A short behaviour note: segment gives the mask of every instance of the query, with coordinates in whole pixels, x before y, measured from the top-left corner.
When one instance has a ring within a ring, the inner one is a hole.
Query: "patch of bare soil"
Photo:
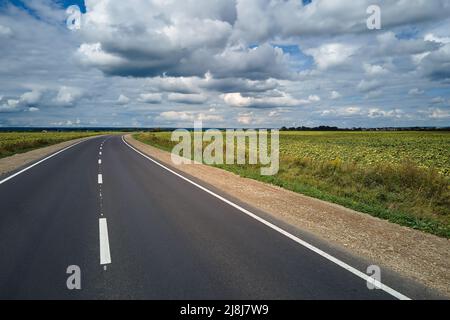
[[[336,245],[357,256],[374,261],[429,287],[437,290],[450,297],[450,240],[401,226],[334,204],[312,198],[271,185],[254,180],[240,177],[233,173],[224,170],[201,164],[176,166],[172,163],[170,153],[161,150],[138,141],[129,135],[124,138],[136,148],[165,164],[175,167],[179,170],[212,185],[233,197],[265,212],[300,229],[310,232],[323,239]]]

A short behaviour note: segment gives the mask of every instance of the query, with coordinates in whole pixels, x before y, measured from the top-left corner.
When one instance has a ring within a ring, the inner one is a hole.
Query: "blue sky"
[[[0,15],[0,126],[192,126],[194,121],[202,120],[209,127],[263,127],[332,125],[341,127],[416,126],[450,126],[450,0],[422,1],[377,1],[381,10],[382,30],[369,30],[366,25],[368,1],[339,1],[250,0],[244,1],[222,0],[195,0],[162,2],[149,0],[123,1],[87,0],[85,6],[83,1],[14,0],[1,2]],[[74,4],[81,6],[81,28],[76,31],[67,29],[65,8]]]

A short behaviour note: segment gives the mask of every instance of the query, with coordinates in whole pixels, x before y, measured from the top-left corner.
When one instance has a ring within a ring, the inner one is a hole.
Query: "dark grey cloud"
[[[174,93],[170,93],[167,98],[168,101],[171,102],[186,104],[202,104],[206,102],[207,101],[207,97],[201,94],[190,94]]]
[[[220,79],[208,78],[199,84],[200,87],[207,90],[217,91],[223,93],[228,93],[239,92],[243,93],[254,92],[264,92],[276,89],[279,85],[277,81],[273,79],[270,79],[262,81],[253,81],[245,79],[239,78],[224,78]]]
[[[431,79],[437,81],[450,81],[450,43],[441,47],[440,49],[430,53],[424,57],[421,66],[422,71]]]
[[[150,104],[158,104],[162,103],[163,99],[162,100],[162,95],[158,93],[141,93],[137,101]]]

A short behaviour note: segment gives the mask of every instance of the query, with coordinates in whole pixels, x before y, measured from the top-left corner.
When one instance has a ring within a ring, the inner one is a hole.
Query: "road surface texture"
[[[393,289],[369,290],[365,279],[341,264],[341,260],[298,242],[290,234],[258,220],[239,209],[153,162],[127,145],[119,135],[94,138],[78,144],[5,181],[6,176],[0,177],[0,298],[5,299],[375,299],[422,298],[420,288],[411,287],[411,292],[397,292],[396,281],[386,284]],[[81,290],[68,290],[66,280],[71,274],[65,272],[72,265],[79,266],[81,273]]]

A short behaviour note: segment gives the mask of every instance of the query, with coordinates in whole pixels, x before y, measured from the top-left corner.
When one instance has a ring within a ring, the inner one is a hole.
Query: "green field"
[[[307,195],[332,202],[406,226],[445,237],[450,239],[450,132],[280,132],[280,172],[272,177],[261,176],[258,165],[223,165],[217,166],[243,176],[274,184]],[[136,134],[134,138],[168,151],[177,143],[170,141],[170,132]]]
[[[97,135],[101,133],[89,132],[0,132],[0,158],[7,157],[16,154],[51,145],[70,140],[75,139]]]

